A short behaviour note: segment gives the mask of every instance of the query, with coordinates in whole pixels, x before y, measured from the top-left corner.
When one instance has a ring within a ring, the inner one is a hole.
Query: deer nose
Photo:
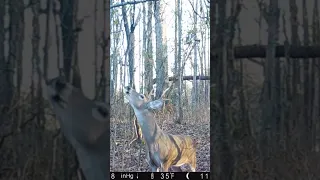
[[[125,93],[128,94],[129,94],[129,93],[131,89],[131,87],[127,86],[125,88]]]

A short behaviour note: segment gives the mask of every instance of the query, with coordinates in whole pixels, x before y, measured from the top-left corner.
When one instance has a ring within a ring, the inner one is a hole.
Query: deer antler
[[[153,95],[154,97],[154,94],[155,88],[151,88],[153,89],[148,93],[147,97],[150,101],[152,99],[151,96]]]
[[[172,80],[170,83],[168,78],[166,81],[169,85],[170,84],[168,88],[164,90],[162,94],[160,99],[165,100],[169,100],[171,99],[167,99],[163,98],[166,93],[167,92],[172,88],[173,84]]]

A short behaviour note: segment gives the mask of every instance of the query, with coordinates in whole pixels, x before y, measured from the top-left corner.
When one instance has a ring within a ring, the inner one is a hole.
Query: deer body
[[[188,136],[177,135],[173,135],[166,133],[157,125],[156,120],[153,113],[151,109],[156,109],[162,106],[162,101],[157,100],[155,101],[149,101],[145,100],[143,95],[138,93],[134,90],[129,87],[128,86],[126,90],[127,98],[131,106],[133,108],[139,124],[142,130],[143,138],[144,136],[147,146],[147,159],[152,171],[162,171],[167,172],[172,165],[176,165],[189,164],[192,166],[192,171],[195,171],[196,165],[196,149],[192,139]]]

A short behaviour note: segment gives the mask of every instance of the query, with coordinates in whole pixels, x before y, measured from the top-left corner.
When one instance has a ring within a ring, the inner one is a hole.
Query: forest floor
[[[145,148],[143,144],[135,143],[129,145],[134,136],[133,119],[133,115],[131,119],[129,114],[125,114],[115,113],[111,119],[110,130],[111,128],[110,137],[111,135],[110,148],[110,171],[117,172],[147,172],[149,167],[146,160]],[[199,111],[185,111],[183,120],[181,124],[177,124],[173,122],[172,113],[161,113],[157,114],[157,124],[166,132],[171,134],[188,135],[194,139],[197,145],[197,165],[196,172],[210,172],[210,112],[209,108],[199,108]],[[123,112],[130,112],[129,108]]]

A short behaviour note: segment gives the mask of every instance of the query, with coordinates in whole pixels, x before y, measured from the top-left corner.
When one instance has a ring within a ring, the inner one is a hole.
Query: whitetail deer
[[[130,146],[136,142],[141,143],[142,141],[143,136],[142,133],[141,129],[138,122],[137,121],[136,115],[133,122],[134,124],[134,131],[135,131],[134,135],[133,140],[130,141],[129,146]],[[155,87],[153,87],[151,91],[147,94],[145,95],[145,99],[146,101],[150,101],[152,100],[152,96],[155,96]],[[128,102],[128,101],[125,97],[126,102]],[[166,91],[163,93],[164,94]]]
[[[134,133],[135,131],[133,139],[130,141],[129,146],[130,146],[136,142],[141,143],[142,141],[142,135],[143,137],[141,129],[137,120],[137,117],[135,117],[133,121]],[[153,87],[151,91],[150,90],[149,94],[146,94],[145,96],[146,100],[150,100],[150,101],[152,100],[152,96],[154,96],[155,88]],[[125,102],[128,103],[128,101],[125,97]]]
[[[110,179],[108,173],[109,165],[109,149],[108,140],[110,139],[109,134],[109,110],[105,103],[92,101],[85,96],[80,89],[74,87],[69,83],[66,80],[63,75],[49,80],[45,80],[47,86],[49,102],[50,102],[60,124],[61,129],[64,135],[76,151],[80,166],[87,180],[103,180]]]
[[[129,103],[134,110],[138,122],[142,130],[142,133],[146,142],[147,148],[147,160],[151,168],[151,172],[167,172],[172,165],[179,166],[183,164],[189,164],[192,166],[191,171],[195,171],[196,167],[196,149],[194,141],[189,136],[177,135],[173,135],[166,133],[157,125],[156,120],[152,111],[154,109],[158,109],[162,107],[163,103],[162,99],[151,101],[146,99],[144,95],[136,92],[135,90],[130,87],[125,87],[125,91],[126,97]]]
[[[134,122],[134,128],[135,132],[134,135],[133,140],[130,141],[129,146],[134,143],[137,142],[141,143],[143,135],[142,134],[141,129],[138,122],[136,116],[133,122]],[[155,93],[156,87],[154,83],[152,90],[149,93],[144,96],[145,101],[152,101],[152,97],[155,97],[156,95]],[[161,99],[162,99],[164,103],[167,100],[171,100],[169,99],[164,98],[164,96],[172,87],[173,83],[171,82],[169,86],[166,90],[164,90],[160,98]],[[128,103],[128,101],[129,100],[125,99],[125,102]],[[165,109],[165,104],[163,106]],[[171,110],[172,111],[170,108],[169,111]],[[164,113],[164,108],[163,111]]]

